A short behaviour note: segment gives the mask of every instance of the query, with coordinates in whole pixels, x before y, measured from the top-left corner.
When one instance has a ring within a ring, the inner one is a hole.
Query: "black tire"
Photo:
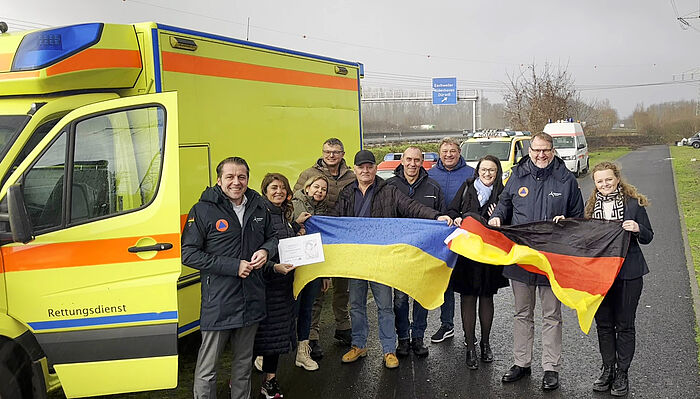
[[[577,178],[581,176],[580,165],[581,164],[577,162],[576,169],[576,171],[574,173],[575,177],[577,177]]]
[[[9,369],[5,363],[0,362],[0,399],[19,399],[23,398],[18,374]]]
[[[584,174],[590,173],[589,172],[590,170],[589,159],[587,159],[586,166],[584,170]]]
[[[700,142],[695,142],[691,145],[696,149],[700,149]]]

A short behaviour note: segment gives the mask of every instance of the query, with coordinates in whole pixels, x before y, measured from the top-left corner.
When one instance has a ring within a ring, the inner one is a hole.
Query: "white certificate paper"
[[[323,250],[321,236],[319,232],[313,234],[305,235],[283,239],[279,240],[278,248],[279,252],[280,262],[297,266],[323,262],[325,261]]]

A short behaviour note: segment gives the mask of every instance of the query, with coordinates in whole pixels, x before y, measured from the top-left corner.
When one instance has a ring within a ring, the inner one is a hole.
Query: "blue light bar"
[[[22,40],[16,53],[11,71],[20,71],[40,69],[66,58],[98,42],[101,36],[103,23],[88,23],[38,31],[27,34]]]

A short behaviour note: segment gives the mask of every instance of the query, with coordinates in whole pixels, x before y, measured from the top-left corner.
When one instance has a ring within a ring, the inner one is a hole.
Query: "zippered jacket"
[[[395,175],[387,180],[387,184],[395,185],[402,193],[424,205],[443,213],[446,210],[444,206],[445,202],[440,186],[436,181],[429,177],[427,171],[421,167],[419,172],[419,176],[412,186],[410,185],[405,177],[403,165],[398,165],[395,171]]]
[[[555,216],[562,215],[567,218],[582,218],[584,213],[583,199],[577,180],[560,158],[555,156],[551,163],[546,168],[540,169],[533,164],[528,154],[513,167],[513,172],[500,196],[498,204],[491,217],[500,217],[502,225],[515,225],[540,221],[552,221]],[[531,285],[549,285],[547,278],[543,275],[529,272],[517,266],[505,266],[503,275],[508,278]]]
[[[249,187],[245,193],[247,199],[242,227],[230,201],[217,184],[204,190],[199,201],[189,212],[182,235],[181,243],[182,261],[184,265],[200,270],[201,282],[201,300],[200,329],[205,330],[220,330],[244,327],[257,323],[265,318],[265,283],[262,273],[271,273],[274,263],[268,261],[264,268],[253,270],[245,279],[238,276],[240,260],[250,260],[254,252],[264,248],[268,253],[268,260],[276,256],[278,242],[271,218],[261,196]]]

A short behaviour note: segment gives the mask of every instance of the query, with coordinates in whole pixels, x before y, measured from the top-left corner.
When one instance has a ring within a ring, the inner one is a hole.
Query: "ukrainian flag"
[[[319,277],[342,277],[373,281],[393,287],[406,293],[428,309],[435,309],[441,305],[457,256],[444,244],[444,239],[454,231],[456,227],[449,227],[445,222],[433,220],[400,218],[374,218],[314,216],[305,222],[307,234],[320,233],[323,243],[325,262],[301,266],[295,270],[294,289],[295,298],[307,283]]]

